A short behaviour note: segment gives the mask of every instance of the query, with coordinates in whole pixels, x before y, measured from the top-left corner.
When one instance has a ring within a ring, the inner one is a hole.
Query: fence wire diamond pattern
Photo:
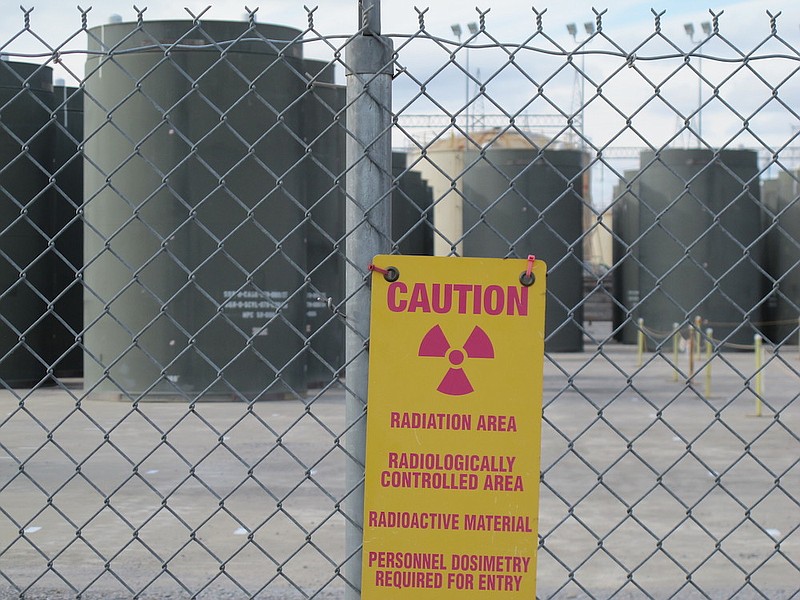
[[[663,13],[652,12],[653,27],[638,39],[614,35],[601,11],[565,41],[540,10],[530,11],[530,34],[515,42],[502,39],[489,11],[478,11],[467,32],[437,33],[427,10],[416,9],[417,29],[384,37],[387,62],[359,80],[364,90],[345,84],[359,40],[373,25],[341,34],[321,33],[317,11],[306,9],[304,29],[262,24],[251,10],[243,21],[225,22],[189,12],[178,21],[151,21],[137,8],[134,20],[92,26],[88,10],[78,9],[78,29],[64,40],[48,39],[33,10],[23,8],[19,32],[0,42],[0,539],[0,598],[240,598],[358,598],[359,503],[364,474],[359,434],[367,413],[356,366],[369,347],[353,301],[367,287],[369,259],[353,249],[378,208],[390,206],[392,229],[379,242],[393,253],[543,258],[549,263],[537,598],[797,598],[800,573],[800,403],[797,392],[800,253],[797,48],[779,32],[779,15],[766,13],[767,36],[745,49],[725,35],[726,13],[712,13],[690,45],[667,32]],[[386,69],[391,69],[391,125],[372,140],[360,140],[358,101],[373,93]],[[355,198],[347,184],[373,162],[388,186],[371,199]],[[392,156],[373,157],[385,136],[391,135]],[[349,219],[346,207],[372,202],[360,219]],[[362,277],[356,292],[344,286],[348,268]],[[362,143],[363,155],[348,161],[345,146]],[[356,352],[345,351],[345,335],[355,339]]]

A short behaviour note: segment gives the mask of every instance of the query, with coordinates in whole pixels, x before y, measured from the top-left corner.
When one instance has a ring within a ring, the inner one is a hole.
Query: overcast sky
[[[486,23],[495,36],[510,41],[526,38],[536,25],[532,6],[544,12],[544,26],[549,34],[566,42],[570,39],[564,25],[575,21],[581,31],[583,22],[594,20],[593,7],[607,11],[604,17],[606,31],[617,40],[635,39],[653,30],[652,9],[666,12],[663,19],[664,33],[678,39],[687,38],[682,25],[687,22],[699,23],[710,19],[709,10],[725,12],[720,21],[722,32],[738,44],[751,43],[769,33],[769,21],[765,10],[784,13],[778,20],[779,30],[790,41],[800,44],[800,4],[794,0],[748,0],[729,2],[706,0],[661,0],[657,2],[636,0],[607,0],[604,4],[588,0],[539,0],[533,3],[507,0],[483,0],[474,4],[489,10]],[[80,14],[75,5],[91,8],[87,18],[90,27],[105,23],[111,14],[118,14],[125,20],[134,20],[137,16],[132,4],[146,8],[145,19],[181,19],[189,17],[184,6],[197,15],[211,5],[205,15],[206,19],[237,20],[243,17],[246,5],[256,9],[259,21],[305,28],[307,17],[303,6],[316,7],[316,25],[323,34],[346,33],[355,29],[357,0],[270,0],[259,5],[258,0],[157,1],[81,0],[70,2],[63,0],[29,0],[20,3],[7,1],[0,22],[0,44],[4,45],[23,28],[23,14],[18,4],[31,9],[31,31],[48,41],[68,39],[81,27]],[[429,7],[426,17],[427,29],[434,34],[451,37],[450,25],[454,23],[466,24],[478,18],[473,3],[459,0],[438,0],[431,2],[412,0],[384,0],[382,4],[384,33],[404,33],[417,29],[417,14],[415,7]],[[40,47],[31,36],[24,36],[5,48],[10,50]]]
[[[270,0],[264,3],[230,0],[218,0],[214,2],[180,2],[164,1],[127,3],[116,0],[96,0],[83,3],[69,3],[62,0],[35,0],[21,3],[26,8],[33,7],[33,23],[37,31],[47,20],[51,31],[68,31],[80,22],[75,4],[91,7],[89,26],[100,24],[114,13],[130,19],[135,17],[134,4],[146,8],[146,17],[151,19],[182,18],[186,15],[184,6],[196,14],[211,5],[206,17],[217,19],[238,19],[245,13],[245,4],[257,9],[260,20],[304,27],[306,18],[303,6],[317,7],[321,20],[337,27],[351,26],[355,23],[357,0],[322,0],[311,3],[300,0]],[[524,31],[523,22],[532,5],[541,11],[547,9],[547,19],[557,23],[582,22],[586,16],[592,15],[592,8],[608,9],[608,18],[616,24],[651,22],[650,9],[665,10],[671,16],[700,18],[707,16],[707,10],[734,12],[740,16],[744,10],[751,17],[768,9],[789,14],[794,3],[788,0],[724,2],[716,1],[698,2],[694,0],[663,0],[656,2],[633,0],[618,0],[602,3],[585,0],[524,2],[504,0],[474,2],[483,9],[491,8],[492,19],[502,23],[510,31]],[[473,4],[455,0],[438,0],[426,3],[407,0],[384,0],[382,4],[383,22],[390,33],[395,25],[398,31],[414,27],[417,21],[414,7],[429,8],[429,20],[447,25],[455,21],[472,19],[475,13]],[[22,13],[15,4],[9,2],[5,8],[2,27],[4,33],[14,30],[11,16],[14,11],[19,14],[18,24],[22,25]],[[76,18],[70,23],[70,12]]]
[[[486,82],[486,95],[479,95],[474,81],[467,90],[463,67],[467,57],[463,49],[456,54],[457,63],[438,73],[456,46],[451,24],[459,23],[466,33],[468,23],[479,20],[473,3],[460,0],[435,0],[425,15],[426,32],[453,43],[444,47],[425,42],[411,44],[401,52],[399,61],[412,75],[395,79],[394,108],[407,114],[431,113],[439,109],[419,94],[419,81],[425,82],[430,95],[454,114],[464,117],[465,96],[471,95],[470,114],[500,112],[495,101],[509,114],[540,114],[570,111],[578,99],[578,86],[574,68],[564,68],[565,56],[551,56],[576,47],[565,25],[576,22],[578,43],[585,41],[584,23],[597,20],[593,8],[608,9],[603,16],[603,33],[626,52],[636,49],[637,57],[677,56],[671,60],[637,60],[635,69],[626,69],[624,59],[603,52],[621,53],[612,43],[597,35],[583,48],[591,54],[575,61],[590,78],[583,87],[585,132],[597,147],[646,145],[644,139],[655,145],[669,142],[682,125],[681,116],[692,112],[701,101],[710,103],[703,111],[702,130],[709,143],[718,147],[794,147],[800,121],[791,111],[800,104],[800,77],[793,73],[800,65],[800,3],[796,0],[746,0],[735,2],[700,0],[615,0],[600,4],[587,0],[538,0],[533,4],[543,15],[544,34],[531,40],[532,49],[516,56],[525,76],[508,64],[507,53],[480,47],[494,44],[484,33],[476,37],[470,55],[470,72],[476,81]],[[128,21],[137,19],[132,4],[113,0],[26,0],[22,5],[31,8],[29,31],[23,31],[23,13],[16,3],[8,2],[0,22],[0,51],[15,55],[14,60],[42,62],[49,46],[81,51],[86,45],[77,4],[93,7],[86,18],[89,28],[106,23],[113,13]],[[316,6],[315,27],[322,35],[351,34],[357,27],[357,0],[270,0],[261,3],[256,20],[306,29],[308,15],[302,5]],[[477,4],[486,10],[486,33],[507,44],[525,43],[536,30],[536,17],[530,3],[505,0],[480,0]],[[145,20],[190,18],[184,7],[199,15],[210,4],[204,20],[243,20],[245,4],[255,9],[259,0],[158,1],[134,0],[146,7]],[[384,0],[382,7],[383,33],[400,36],[418,31],[417,7],[427,6],[424,0]],[[709,8],[719,15],[719,35],[703,46],[701,65],[695,57],[687,67],[678,55],[693,46],[683,24],[693,22],[699,40],[703,23],[712,19]],[[778,33],[786,43],[773,39],[755,54],[785,56],[755,61],[755,70],[728,61],[750,52],[771,34],[767,10],[778,15]],[[64,59],[73,75],[56,66],[56,75],[76,86],[83,75],[84,57],[80,54]],[[663,38],[641,45],[654,31],[652,8],[665,13],[661,21]],[[306,56],[330,59],[330,50],[320,44],[308,46]],[[607,196],[615,178],[611,176],[600,193]],[[776,86],[784,106],[771,97]],[[544,83],[545,95],[530,102]],[[708,82],[698,85],[698,67]],[[724,102],[712,97],[716,85]],[[652,101],[657,86],[663,99]],[[633,115],[632,127],[626,127],[626,117]],[[690,146],[696,143],[689,136],[682,142]],[[395,46],[403,44],[403,37],[396,37]],[[747,128],[758,130],[758,140]]]

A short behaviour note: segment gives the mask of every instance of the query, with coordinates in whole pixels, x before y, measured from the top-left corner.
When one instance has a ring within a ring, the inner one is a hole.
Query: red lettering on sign
[[[500,286],[492,285],[487,288],[484,297],[484,309],[487,314],[493,315],[497,315],[503,312],[505,298],[503,294],[503,290]]]
[[[455,310],[458,314],[487,315],[495,316],[503,314],[510,316],[528,316],[528,287],[490,285],[484,289],[482,285],[474,284],[446,284],[436,283],[428,284],[417,281],[410,290],[406,283],[399,281],[390,283],[387,289],[387,307],[392,312],[412,312],[447,314]]]
[[[458,294],[458,314],[467,314],[467,292],[472,289],[471,285],[462,284],[458,284],[453,286],[454,291]]]
[[[510,316],[516,314],[527,315],[528,295],[528,287],[507,287],[508,294],[507,313]]]
[[[503,491],[524,491],[522,476],[506,475],[485,475],[484,490]]]
[[[513,415],[480,415],[478,419],[476,430],[483,431],[517,432],[516,417]]]
[[[389,452],[388,455],[388,466],[391,468],[398,468],[398,457],[399,457],[398,453],[394,452]]]
[[[398,292],[403,294],[407,293],[407,286],[402,282],[397,281],[390,284],[387,291],[387,304],[390,311],[395,312],[402,312],[406,310],[407,305],[407,301],[404,300],[398,301],[397,296]]]
[[[472,314],[481,314],[481,303],[482,295],[481,297],[482,285],[474,285],[473,288],[473,307]]]
[[[441,284],[436,283],[432,285],[432,294],[431,294],[433,306],[433,312],[440,314],[445,314],[451,311],[452,306],[453,284],[445,284],[443,288]]]
[[[422,283],[416,283],[413,288],[411,298],[408,304],[408,312],[415,312],[420,311],[425,313],[430,312],[430,302],[425,285]]]

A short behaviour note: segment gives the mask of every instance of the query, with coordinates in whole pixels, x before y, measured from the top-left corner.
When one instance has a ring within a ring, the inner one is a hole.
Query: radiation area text
[[[517,431],[517,421],[515,415],[504,415],[482,414],[473,419],[473,415],[466,413],[439,413],[417,412],[406,412],[392,411],[389,416],[389,426],[393,429],[427,429],[457,431],[485,431],[513,433]]]

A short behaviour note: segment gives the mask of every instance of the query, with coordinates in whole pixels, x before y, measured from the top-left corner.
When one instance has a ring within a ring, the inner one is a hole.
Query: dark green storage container
[[[52,204],[52,189],[49,182],[52,159],[53,130],[50,124],[52,97],[52,72],[50,68],[32,64],[0,60],[0,203],[0,380],[3,386],[28,387],[44,382],[49,378],[48,329],[50,322],[47,312],[51,297],[51,273],[52,253],[48,252],[49,215]]]
[[[56,115],[53,148],[53,173],[55,184],[53,191],[53,207],[50,214],[51,232],[55,241],[53,254],[51,279],[53,286],[54,311],[49,329],[48,362],[53,365],[54,373],[56,377],[80,377],[83,373],[83,357],[81,332],[83,327],[83,288],[80,273],[83,266],[83,224],[81,219],[83,196],[83,93],[81,89],[62,85],[54,85],[52,110]]]
[[[767,231],[766,267],[769,277],[765,291],[769,295],[766,307],[766,318],[765,333],[774,344],[798,344],[798,326],[800,322],[800,199],[800,185],[797,171],[789,172],[784,171],[776,178],[762,181],[762,198],[766,209],[764,215],[764,226]]]
[[[248,400],[304,394],[305,387],[305,286],[306,262],[303,152],[300,98],[306,88],[300,44],[288,45],[300,32],[290,28],[229,22],[154,21],[143,24],[114,23],[89,30],[89,53],[114,51],[114,60],[91,54],[87,62],[85,117],[85,328],[85,377],[87,391],[124,397],[182,397],[190,400],[227,398]]]
[[[612,209],[613,249],[613,273],[614,291],[613,320],[614,338],[622,343],[633,344],[637,342],[638,328],[636,324],[637,317],[633,313],[639,302],[639,227],[639,196],[638,171],[631,170],[623,173],[624,181],[620,181],[614,191],[614,204]]]
[[[650,333],[648,346],[653,347],[668,337],[673,323],[686,324],[701,316],[704,328],[711,327],[717,340],[736,345],[751,345],[760,325],[763,301],[763,252],[759,176],[756,152],[747,150],[669,149],[641,154],[640,202],[639,206],[640,258],[639,285],[641,301],[639,313]]]
[[[392,195],[392,244],[401,255],[424,255],[429,256],[433,254],[432,191],[417,171],[407,170],[407,155],[401,152],[393,152],[392,161],[395,186]]]
[[[304,116],[303,120],[304,140],[309,149],[305,159],[306,176],[306,202],[308,209],[307,236],[307,260],[310,284],[306,289],[306,333],[308,337],[306,356],[308,385],[312,387],[324,386],[343,373],[344,361],[344,292],[344,238],[345,200],[344,181],[346,133],[344,109],[346,97],[346,88],[334,84],[333,68],[326,63],[315,61],[305,61],[306,71],[313,82],[310,90],[303,99]]]
[[[583,347],[582,316],[583,276],[582,224],[583,162],[581,152],[576,150],[488,149],[479,152],[466,152],[464,165],[471,165],[464,174],[464,195],[463,212],[465,256],[507,257],[524,257],[532,253],[548,264],[548,289],[545,325],[547,351],[581,351]]]

